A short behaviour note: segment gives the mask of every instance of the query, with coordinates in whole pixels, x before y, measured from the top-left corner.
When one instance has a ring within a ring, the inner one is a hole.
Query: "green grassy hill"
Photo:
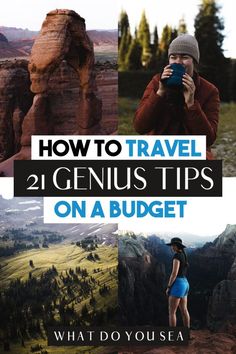
[[[70,268],[74,268],[78,265],[83,268],[87,268],[89,274],[93,274],[94,269],[100,268],[104,271],[93,275],[99,280],[104,281],[104,274],[107,269],[114,269],[117,264],[117,248],[106,246],[100,246],[96,251],[100,258],[100,261],[92,262],[86,259],[86,258],[90,252],[83,249],[75,245],[61,244],[60,245],[56,245],[49,248],[33,250],[22,252],[14,256],[3,258],[0,261],[2,269],[1,268],[0,277],[1,287],[4,288],[9,285],[10,281],[13,280],[20,279],[24,281],[28,279],[29,272],[31,271],[33,276],[38,277],[49,268],[53,265],[57,268],[58,272],[64,272]],[[29,260],[33,260],[34,268],[29,267]]]
[[[13,341],[14,335],[10,342],[11,353],[29,353],[31,347],[40,344],[47,353],[89,353],[90,348],[65,347],[67,348],[47,347],[45,331],[48,325],[97,325],[112,324],[116,317],[117,303],[117,247],[104,245],[98,245],[93,251],[88,251],[74,244],[62,244],[39,249],[25,251],[18,254],[0,259],[1,267],[0,277],[1,287],[1,313],[3,310],[3,322],[1,326],[1,339],[6,338],[6,322],[8,326],[8,335],[14,331],[22,333],[25,347],[21,347],[19,335]],[[93,348],[92,353],[106,353],[103,349]],[[91,253],[92,257],[96,255],[96,260],[91,260]]]

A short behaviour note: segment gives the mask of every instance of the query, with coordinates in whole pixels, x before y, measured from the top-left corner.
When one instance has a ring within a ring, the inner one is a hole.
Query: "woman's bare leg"
[[[188,327],[189,329],[190,327],[190,317],[187,307],[187,296],[186,296],[182,298],[181,297],[179,305],[183,321],[184,326]]]
[[[169,326],[176,327],[176,312],[180,302],[180,298],[172,297],[174,296],[169,296]]]

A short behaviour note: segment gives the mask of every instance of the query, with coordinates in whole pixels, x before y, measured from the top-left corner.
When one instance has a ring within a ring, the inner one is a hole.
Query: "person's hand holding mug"
[[[157,94],[162,97],[165,95],[166,90],[165,86],[162,81],[169,78],[172,74],[173,73],[173,69],[171,69],[170,65],[167,65],[164,69],[161,75],[159,83],[159,87],[156,93]]]
[[[183,76],[182,81],[184,88],[183,95],[184,93],[185,102],[188,108],[192,106],[194,103],[194,96],[196,88],[193,80],[190,75],[189,76],[186,72]]]

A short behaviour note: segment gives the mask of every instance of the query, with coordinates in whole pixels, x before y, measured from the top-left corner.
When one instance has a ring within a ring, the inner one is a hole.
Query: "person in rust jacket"
[[[219,115],[220,102],[218,89],[212,84],[200,76],[195,69],[199,61],[200,54],[197,40],[193,36],[186,34],[182,34],[173,40],[168,49],[169,63],[164,69],[162,73],[154,76],[146,88],[134,118],[134,128],[140,134],[175,135],[205,135],[207,144],[207,159],[213,159],[210,147],[214,142],[216,137]],[[170,77],[173,71],[169,65],[175,63],[183,64],[185,70],[182,80],[183,90],[176,92],[169,90],[164,81]]]

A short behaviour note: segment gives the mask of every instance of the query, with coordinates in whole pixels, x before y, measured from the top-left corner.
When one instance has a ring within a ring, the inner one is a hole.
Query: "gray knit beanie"
[[[172,54],[186,54],[191,56],[198,64],[200,55],[197,39],[191,35],[187,34],[181,34],[171,42],[171,43],[168,50],[168,57]]]

